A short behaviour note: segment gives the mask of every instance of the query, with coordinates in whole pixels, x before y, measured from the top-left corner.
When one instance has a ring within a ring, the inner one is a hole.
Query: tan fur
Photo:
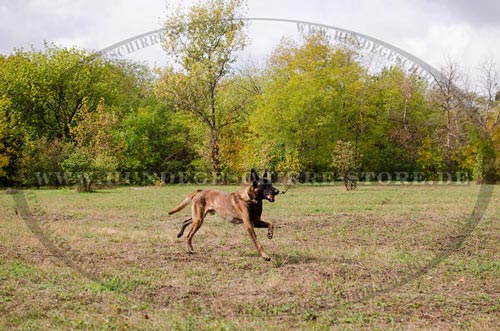
[[[252,186],[248,186],[237,192],[232,193],[214,190],[199,190],[189,195],[178,205],[168,212],[170,215],[179,211],[186,207],[192,201],[191,212],[191,217],[185,221],[178,237],[182,236],[184,230],[190,223],[192,226],[187,237],[187,241],[190,252],[193,252],[192,239],[195,234],[201,226],[207,213],[216,213],[233,223],[243,223],[260,255],[264,260],[270,260],[256,236],[254,227],[263,227],[268,228],[268,238],[271,239],[273,235],[273,225],[263,221],[259,218],[262,212],[262,201],[255,201],[255,193]]]
[[[169,215],[173,214],[181,210],[187,206],[192,200],[195,195],[201,191],[202,190],[196,190],[198,191],[194,192],[188,196],[177,206],[168,212]]]

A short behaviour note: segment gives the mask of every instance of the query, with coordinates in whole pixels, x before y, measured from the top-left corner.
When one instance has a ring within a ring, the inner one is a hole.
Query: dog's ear
[[[263,175],[263,178],[267,178],[268,177],[267,172],[266,170]]]
[[[250,179],[252,183],[256,183],[259,179],[259,176],[258,175],[254,169],[251,170]]]

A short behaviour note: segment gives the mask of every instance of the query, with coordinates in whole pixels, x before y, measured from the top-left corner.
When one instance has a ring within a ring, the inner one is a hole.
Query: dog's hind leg
[[[268,230],[267,236],[269,240],[273,238],[273,224],[260,220],[258,220],[253,222],[255,228],[267,228]]]
[[[180,231],[177,235],[177,238],[183,237],[182,236],[185,230],[193,221],[192,220],[192,216],[184,221]],[[208,213],[212,211],[209,210],[207,211],[206,211],[203,217],[204,219]]]
[[[177,235],[177,238],[181,238],[186,228],[191,224],[192,224],[192,218],[189,218],[184,221],[180,231]]]
[[[197,219],[193,219],[192,224],[190,231],[187,236],[187,241],[190,253],[193,253],[194,251],[192,244],[192,239],[196,232],[198,231],[202,224],[203,220],[204,219],[198,218]]]
[[[192,244],[192,239],[196,232],[198,231],[202,224],[204,219],[205,214],[204,210],[204,206],[197,206],[197,204],[193,204],[192,207],[192,226],[187,236],[187,241],[190,253],[193,253],[194,251]]]

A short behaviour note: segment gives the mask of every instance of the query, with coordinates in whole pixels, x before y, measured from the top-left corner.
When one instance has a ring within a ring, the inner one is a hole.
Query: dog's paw
[[[272,239],[273,238],[273,234],[274,230],[273,232],[274,229],[272,224],[269,225],[269,226],[267,235],[268,239]]]

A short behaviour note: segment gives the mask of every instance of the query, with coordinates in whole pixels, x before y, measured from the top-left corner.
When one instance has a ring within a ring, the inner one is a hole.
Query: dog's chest
[[[262,201],[258,201],[256,202],[250,202],[249,204],[249,208],[250,218],[253,220],[251,221],[258,220],[261,218],[263,208],[262,207]]]

